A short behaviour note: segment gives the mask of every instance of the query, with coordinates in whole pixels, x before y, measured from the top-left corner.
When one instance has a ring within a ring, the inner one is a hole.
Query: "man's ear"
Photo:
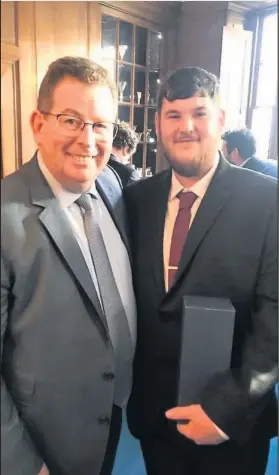
[[[159,137],[160,133],[160,117],[157,111],[156,110],[155,117],[155,129],[157,138]]]
[[[219,114],[219,120],[220,128],[222,133],[224,132],[226,120],[226,114],[224,109],[220,109]]]
[[[123,153],[124,157],[130,157],[131,153],[129,146],[125,146],[123,149]]]
[[[234,164],[239,166],[241,163],[242,162],[240,158],[239,152],[237,148],[234,148],[231,153],[231,155],[230,153],[231,159]]]
[[[30,117],[30,125],[33,133],[34,139],[37,145],[41,144],[40,143],[40,138],[41,132],[44,122],[44,118],[42,114],[38,110],[34,110],[36,111],[33,111]]]

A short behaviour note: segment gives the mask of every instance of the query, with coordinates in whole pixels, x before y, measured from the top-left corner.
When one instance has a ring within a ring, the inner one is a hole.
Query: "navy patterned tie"
[[[76,202],[84,211],[84,224],[90,251],[98,283],[102,306],[106,319],[108,327],[110,339],[115,351],[116,369],[116,373],[114,403],[120,407],[124,407],[130,394],[132,376],[131,371],[131,363],[134,349],[128,322],[124,307],[116,284],[104,241],[100,225],[100,210],[98,198],[85,192]]]

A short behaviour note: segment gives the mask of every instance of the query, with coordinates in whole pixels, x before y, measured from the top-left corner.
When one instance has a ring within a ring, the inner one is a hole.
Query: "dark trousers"
[[[116,455],[116,453],[120,437],[121,430],[122,424],[122,409],[114,405],[112,410],[110,430],[108,442],[104,459],[100,475],[111,475]]]
[[[213,446],[199,446],[183,436],[179,433],[175,434],[172,432],[165,434],[148,434],[148,437],[144,438],[140,441],[147,472],[148,475],[264,475],[267,467],[269,451],[269,440],[259,436],[252,439],[245,446],[241,446],[233,441],[227,441],[219,445]]]

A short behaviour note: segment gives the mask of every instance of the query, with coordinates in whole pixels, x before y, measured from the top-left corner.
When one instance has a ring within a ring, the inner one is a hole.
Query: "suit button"
[[[106,381],[110,381],[114,379],[115,375],[113,373],[109,372],[105,372],[104,374],[103,372],[103,377]]]
[[[98,418],[98,422],[101,424],[108,425],[110,424],[110,418],[107,416],[102,416]]]

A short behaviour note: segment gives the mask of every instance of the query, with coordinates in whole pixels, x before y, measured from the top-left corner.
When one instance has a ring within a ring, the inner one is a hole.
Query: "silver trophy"
[[[141,103],[142,93],[143,92],[138,92],[136,93],[137,95],[137,103],[140,104]]]
[[[126,81],[120,81],[119,84],[119,98],[120,102],[123,102],[123,97],[124,91],[126,87],[127,83]]]

